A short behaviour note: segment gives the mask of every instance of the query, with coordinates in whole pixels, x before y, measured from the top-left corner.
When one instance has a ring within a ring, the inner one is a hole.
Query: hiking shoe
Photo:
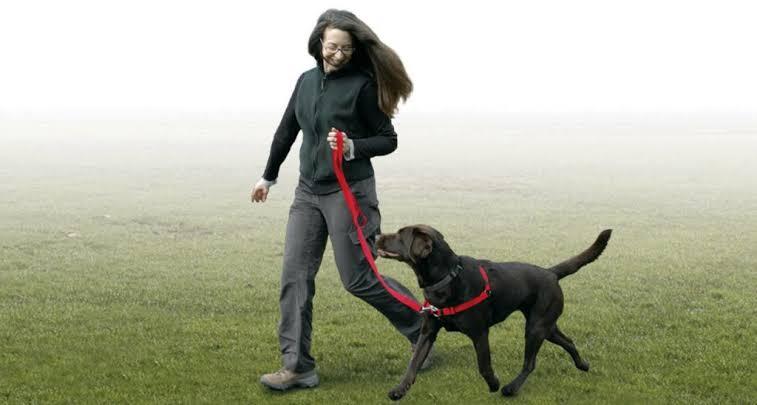
[[[278,372],[263,375],[260,379],[261,384],[271,389],[284,391],[294,387],[311,388],[319,385],[319,378],[314,369],[304,373],[299,374],[285,368],[283,368],[277,371]]]
[[[433,345],[426,358],[421,365],[419,370],[423,371],[428,369],[432,366],[433,362],[433,358],[435,349]],[[414,352],[415,350],[416,345],[415,344],[411,344],[411,351]]]

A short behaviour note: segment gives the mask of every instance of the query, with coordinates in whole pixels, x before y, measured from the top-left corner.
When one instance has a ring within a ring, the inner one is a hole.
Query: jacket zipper
[[[314,128],[314,133],[316,140],[313,150],[312,162],[313,170],[312,179],[314,183],[316,181],[317,165],[317,156],[320,139],[320,137],[317,132],[317,128]],[[317,122],[318,110],[319,104],[325,90],[326,76],[325,73],[321,79],[321,85],[319,94],[315,104],[313,124],[317,127],[316,122]]]

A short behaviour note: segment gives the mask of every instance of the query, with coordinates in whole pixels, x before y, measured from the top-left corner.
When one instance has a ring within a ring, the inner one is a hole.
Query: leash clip
[[[438,308],[434,306],[429,304],[430,305],[425,305],[421,308],[420,312],[423,313],[430,312],[434,317],[439,318],[441,314],[441,312]]]

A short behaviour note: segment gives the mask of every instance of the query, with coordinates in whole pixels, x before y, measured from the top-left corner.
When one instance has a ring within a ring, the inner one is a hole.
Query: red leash
[[[406,306],[416,312],[425,312],[430,311],[435,317],[454,315],[470,308],[486,300],[491,294],[489,279],[482,265],[479,269],[485,283],[484,290],[475,298],[453,307],[439,308],[430,305],[427,299],[422,306],[412,298],[402,294],[389,286],[378,271],[373,255],[361,228],[367,224],[367,218],[360,208],[347,183],[343,170],[343,146],[345,133],[337,130],[337,149],[332,151],[332,164],[346,203],[357,231],[358,237],[362,250],[376,277],[384,288],[396,299]]]
[[[361,228],[367,224],[367,218],[360,208],[355,198],[350,189],[345,177],[342,166],[343,160],[343,153],[344,133],[338,130],[337,135],[337,149],[332,151],[332,161],[335,173],[341,189],[343,193],[345,201],[351,214],[353,223],[355,225],[362,250],[375,275],[383,287],[396,299],[417,313],[421,311],[421,305],[412,298],[404,295],[391,288],[385,281],[377,269],[371,250],[366,241],[366,240]]]

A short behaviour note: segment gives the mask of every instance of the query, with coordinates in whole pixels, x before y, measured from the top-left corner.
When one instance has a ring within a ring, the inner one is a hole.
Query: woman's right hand
[[[256,183],[251,193],[251,202],[264,202],[266,201],[270,186],[276,182],[274,181],[268,181],[262,178]]]

